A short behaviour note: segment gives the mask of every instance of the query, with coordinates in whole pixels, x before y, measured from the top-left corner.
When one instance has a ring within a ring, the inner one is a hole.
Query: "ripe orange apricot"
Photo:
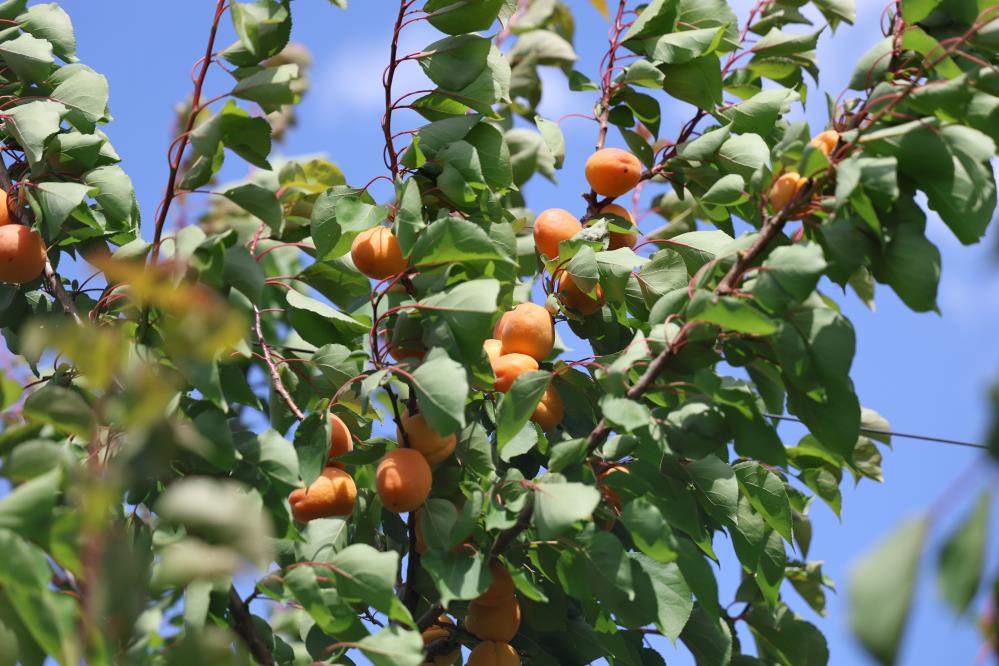
[[[814,137],[809,143],[814,146],[819,150],[827,157],[829,156],[839,141],[839,133],[835,130],[825,130]]]
[[[491,338],[484,341],[483,347],[491,363],[494,361],[502,354],[502,342],[497,339]]]
[[[511,595],[494,605],[484,605],[472,600],[468,607],[468,613],[465,619],[465,626],[470,632],[481,640],[508,642],[515,636],[519,628],[521,617],[521,610],[516,596]]]
[[[29,227],[17,224],[8,224],[0,227],[0,282],[5,282],[19,284],[27,283],[37,278],[43,271],[46,259],[45,248],[40,235]]]
[[[330,414],[331,433],[330,446],[328,456],[327,465],[342,468],[344,464],[336,460],[336,457],[352,451],[353,445],[351,434],[346,424],[336,415]]]
[[[775,213],[783,210],[794,198],[807,182],[807,179],[802,177],[796,172],[787,172],[775,180],[770,189],[769,194],[770,204],[772,209]]]
[[[575,310],[585,316],[591,315],[598,311],[605,302],[601,285],[597,285],[595,290],[596,298],[589,296],[563,271],[559,271],[554,277],[558,294],[564,306],[570,309]]]
[[[421,453],[431,465],[439,463],[451,455],[456,445],[456,435],[441,436],[429,426],[422,412],[411,416],[408,410],[401,415],[401,429],[397,429],[397,439],[400,443],[404,441],[403,430],[407,434],[408,447]]]
[[[504,354],[491,363],[496,379],[494,384],[495,390],[505,393],[510,389],[515,379],[522,374],[539,368],[537,361],[533,358],[524,354],[513,353]]]
[[[624,194],[632,189],[640,182],[642,171],[642,165],[636,156],[629,152],[618,148],[604,148],[592,154],[587,160],[585,166],[585,175],[588,182],[597,194],[608,197],[616,197]]]
[[[476,603],[482,606],[496,606],[515,594],[515,588],[513,579],[507,568],[497,559],[492,559],[489,563],[489,569],[492,576],[492,582],[487,590],[474,600]]]
[[[11,221],[11,216],[8,207],[8,193],[0,187],[0,226],[8,225]]]
[[[505,329],[506,324],[508,323],[512,313],[510,310],[502,314],[495,324],[493,331],[493,338],[498,339],[502,339],[502,333]]]
[[[533,226],[533,233],[536,247],[539,252],[550,259],[558,256],[560,242],[570,238],[582,230],[582,224],[571,212],[560,208],[552,208],[544,211],[537,216]]]
[[[608,250],[614,250],[624,247],[633,248],[637,241],[638,234],[637,230],[630,232],[619,232],[610,230],[608,236]],[[600,210],[601,213],[613,215],[620,217],[629,223],[633,229],[635,226],[635,221],[630,211],[621,206],[612,203],[605,206]]]
[[[355,237],[351,247],[351,256],[356,267],[363,274],[369,277],[380,280],[399,273],[406,269],[407,264],[398,241],[390,229],[381,226],[377,226],[362,232]]]
[[[302,488],[294,489],[288,497],[294,519],[300,522],[307,522],[314,519],[338,516],[346,516],[352,513],[356,497],[356,486],[350,474],[336,467],[325,467],[321,474],[307,489]]]
[[[528,355],[539,361],[543,361],[551,352],[554,346],[554,323],[552,317],[544,307],[533,303],[521,303],[509,315],[499,337],[502,343],[503,354],[519,353]]]
[[[445,627],[454,626],[453,621],[446,615],[441,615],[435,624],[423,631],[421,635],[425,646],[436,640],[448,637],[451,632]],[[450,666],[458,661],[461,649],[459,644],[451,653],[434,657],[432,661],[428,659],[423,663],[438,666]]]
[[[505,642],[487,641],[482,641],[470,652],[466,666],[521,666],[520,656],[512,646]]]
[[[530,420],[538,424],[544,432],[549,432],[555,428],[562,420],[564,416],[564,404],[559,394],[552,383],[550,384],[545,391],[530,418]]]
[[[379,463],[376,470],[376,489],[382,503],[388,510],[398,513],[405,513],[416,509],[423,505],[429,495],[432,482],[431,470],[424,456],[415,450],[406,448],[397,448],[386,454]]]

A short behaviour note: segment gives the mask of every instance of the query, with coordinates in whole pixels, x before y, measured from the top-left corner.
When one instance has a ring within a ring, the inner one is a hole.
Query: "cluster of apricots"
[[[13,222],[8,207],[8,194],[0,188],[0,282],[22,284],[33,281],[43,272],[46,259],[45,247],[40,235],[33,229]]]
[[[517,377],[526,372],[539,370],[539,361],[546,359],[553,349],[555,340],[554,323],[551,315],[545,308],[533,303],[522,303],[501,316],[494,328],[493,337],[482,343],[496,378],[494,386],[496,390],[504,393],[509,391]],[[553,430],[561,421],[564,415],[564,404],[554,384],[549,384],[530,418],[546,432]]]
[[[635,187],[642,179],[642,169],[638,158],[629,152],[616,148],[605,148],[597,151],[588,158],[585,167],[586,178],[596,194],[611,198],[621,196]],[[569,211],[559,208],[552,208],[539,213],[532,228],[537,251],[547,259],[552,260],[558,258],[560,242],[571,238],[584,229],[582,223]],[[554,287],[563,305],[583,315],[592,315],[605,303],[602,290],[598,284],[592,295],[585,292],[562,270],[558,269],[553,276]],[[631,229],[623,232],[612,228],[608,232],[608,251],[625,247],[634,248],[638,235],[634,218],[628,210],[614,203],[608,203],[599,208],[598,215],[611,218],[611,224]]]
[[[772,212],[777,213],[785,209],[798,195],[807,184],[808,179],[793,171],[788,171],[779,176],[771,185],[768,196]],[[828,157],[839,143],[840,135],[834,130],[827,130],[818,134],[810,141],[811,145]]]

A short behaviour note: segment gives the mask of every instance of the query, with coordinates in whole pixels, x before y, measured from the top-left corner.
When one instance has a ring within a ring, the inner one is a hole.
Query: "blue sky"
[[[841,302],[858,330],[858,349],[853,372],[862,403],[882,413],[899,430],[980,441],[989,418],[985,394],[999,364],[994,332],[999,324],[999,272],[994,231],[980,245],[963,248],[937,219],[931,217],[930,234],[944,255],[939,302],[943,315],[913,315],[885,287],[878,290],[877,313],[869,312],[856,298],[826,284],[827,292]],[[189,67],[202,54],[214,3],[209,1],[63,0],[76,26],[81,59],[110,78],[112,112],[116,119],[107,130],[135,183],[139,201],[148,226],[166,181],[166,151],[177,103],[190,94]],[[343,168],[351,184],[359,185],[385,172],[381,162],[382,138],[378,124],[382,109],[380,80],[396,3],[391,0],[354,0],[346,13],[330,7],[326,0],[296,0],[294,38],[313,50],[312,89],[300,109],[299,125],[282,151],[287,154],[325,153]],[[784,592],[792,605],[827,633],[834,665],[869,663],[848,633],[845,589],[851,564],[908,515],[929,508],[953,481],[970,468],[974,475],[962,479],[931,535],[938,542],[994,473],[973,450],[897,439],[894,451],[885,454],[885,485],[864,482],[856,491],[844,485],[843,523],[821,504],[814,505],[815,538],[810,556],[824,561],[841,592],[830,599],[829,618],[815,618],[787,587]],[[981,643],[971,625],[954,618],[939,602],[933,585],[931,561],[926,560],[901,664],[972,663]],[[857,27],[843,26],[835,36],[825,32],[819,46],[823,88],[835,96],[845,85],[854,61],[879,38],[880,1],[861,0]],[[593,122],[569,118],[562,124],[569,148],[565,168],[556,187],[540,180],[527,188],[528,200],[535,210],[557,205],[581,211],[582,165],[596,137]],[[585,0],[570,0],[577,22],[578,69],[592,75],[605,48],[606,23]],[[545,77],[544,115],[552,119],[571,112],[589,113],[592,96],[569,92],[560,73],[551,70]],[[672,136],[690,113],[679,105],[664,106],[663,135]],[[416,50],[439,37],[418,24],[404,34],[403,47]],[[398,93],[422,86],[418,65],[410,63],[397,77]],[[824,103],[814,94],[806,116],[815,131],[826,123]],[[732,558],[723,560],[723,601],[731,596],[738,575]],[[218,72],[208,79],[206,94],[210,97],[226,89],[228,76]],[[690,656],[667,645],[662,648],[670,664],[691,664]],[[417,127],[417,119],[402,112],[395,122],[397,128]],[[372,192],[383,199],[390,195],[382,184]],[[787,428],[787,442],[792,443],[801,431]],[[220,44],[227,44],[233,34],[227,24]],[[744,17],[746,1],[732,2]],[[641,228],[651,231],[658,223],[649,219]],[[991,542],[989,562],[995,562],[996,544]],[[721,552],[731,549],[720,541],[715,548]],[[622,143],[612,130],[611,143]]]

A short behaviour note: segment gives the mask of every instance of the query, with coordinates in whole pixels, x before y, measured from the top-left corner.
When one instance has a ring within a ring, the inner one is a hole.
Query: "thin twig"
[[[534,502],[533,493],[528,495],[527,504],[521,511],[515,524],[501,533],[494,542],[490,552],[490,560],[503,553],[513,542],[516,538],[530,526],[534,510]]]
[[[267,367],[275,390],[298,420],[303,422],[305,415],[297,405],[284,385],[277,368],[273,360],[270,348],[264,338],[261,321],[261,314],[259,308],[255,305],[253,306],[255,321],[255,331],[257,335],[263,358]]]

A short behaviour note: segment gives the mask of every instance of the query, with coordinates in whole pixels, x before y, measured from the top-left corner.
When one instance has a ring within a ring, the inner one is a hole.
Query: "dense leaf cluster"
[[[649,632],[682,641],[699,664],[826,664],[830,651],[820,631],[792,610],[804,604],[823,615],[829,582],[812,556],[809,508],[816,497],[840,514],[843,478],[881,480],[881,418],[859,404],[850,376],[856,333],[831,296],[842,287],[873,304],[876,283],[887,285],[914,311],[935,310],[940,254],[926,235],[926,205],[967,245],[980,239],[997,206],[992,162],[998,141],[997,12],[982,0],[904,1],[884,40],[859,59],[848,93],[828,103],[831,143],[813,140],[818,131],[785,118],[798,104],[817,102],[819,34],[855,20],[852,0],[764,1],[739,18],[724,0],[663,0],[611,3],[612,39],[603,71],[577,72],[571,5],[554,0],[400,1],[386,77],[385,152],[389,189],[348,183],[337,166],[323,159],[287,160],[271,155],[305,89],[306,55],[289,43],[293,11],[290,0],[219,3],[209,49],[232,76],[231,89],[193,96],[170,152],[171,178],[151,243],[141,239],[133,188],[99,125],[109,121],[106,79],[76,61],[70,19],[55,5],[0,2],[0,83],[6,97],[2,127],[15,223],[34,225],[48,246],[48,275],[23,285],[0,285],[0,324],[7,345],[34,375],[27,390],[6,377],[1,386],[0,473],[14,488],[0,503],[0,646],[22,663],[211,663],[306,663],[416,664],[479,644],[477,629],[460,621],[494,581],[494,563],[511,573],[521,620],[511,644],[529,664],[663,664],[644,639]],[[562,169],[567,148],[557,122],[538,116],[543,66],[561,69],[573,90],[598,91],[599,145],[611,127],[643,166],[641,181],[666,223],[631,247],[609,248],[611,233],[628,231],[595,191],[574,212],[586,226],[548,258],[536,253],[524,183]],[[534,298],[593,349],[585,359],[555,351],[502,394],[484,345],[503,311]],[[421,415],[435,434],[456,437],[454,453],[434,465],[430,497],[406,519],[383,506],[376,469],[386,453],[411,443],[395,434],[403,411]],[[905,575],[890,549],[859,573],[857,634],[885,662],[893,660],[908,606],[863,615]],[[287,496],[324,475],[333,434],[330,413],[350,429],[353,450],[336,458],[357,488],[350,516],[293,521]],[[350,251],[360,235],[380,225],[392,228],[407,270],[375,282],[359,272]],[[95,256],[98,290],[58,276],[59,265],[98,243],[113,246],[113,258]],[[744,575],[733,599],[722,596],[714,573],[718,550],[733,548]],[[197,224],[163,230],[171,199],[211,196]],[[396,54],[399,32],[415,20],[426,20],[441,36],[416,54]],[[411,94],[391,89],[396,66],[416,60],[433,88]],[[531,418],[549,388],[565,404],[561,423],[546,432]],[[586,315],[558,295],[554,274],[602,304]],[[810,433],[794,444],[778,435],[772,414],[797,416]],[[220,184],[218,170],[234,157],[256,167],[245,181]],[[249,562],[260,570],[246,599],[232,583]],[[213,42],[225,14],[236,42],[216,50]],[[685,124],[662,113],[667,97],[690,110]],[[969,583],[955,572],[947,586],[960,605]],[[898,536],[906,553],[921,536],[918,523]],[[748,626],[756,646],[741,644],[736,624]]]

